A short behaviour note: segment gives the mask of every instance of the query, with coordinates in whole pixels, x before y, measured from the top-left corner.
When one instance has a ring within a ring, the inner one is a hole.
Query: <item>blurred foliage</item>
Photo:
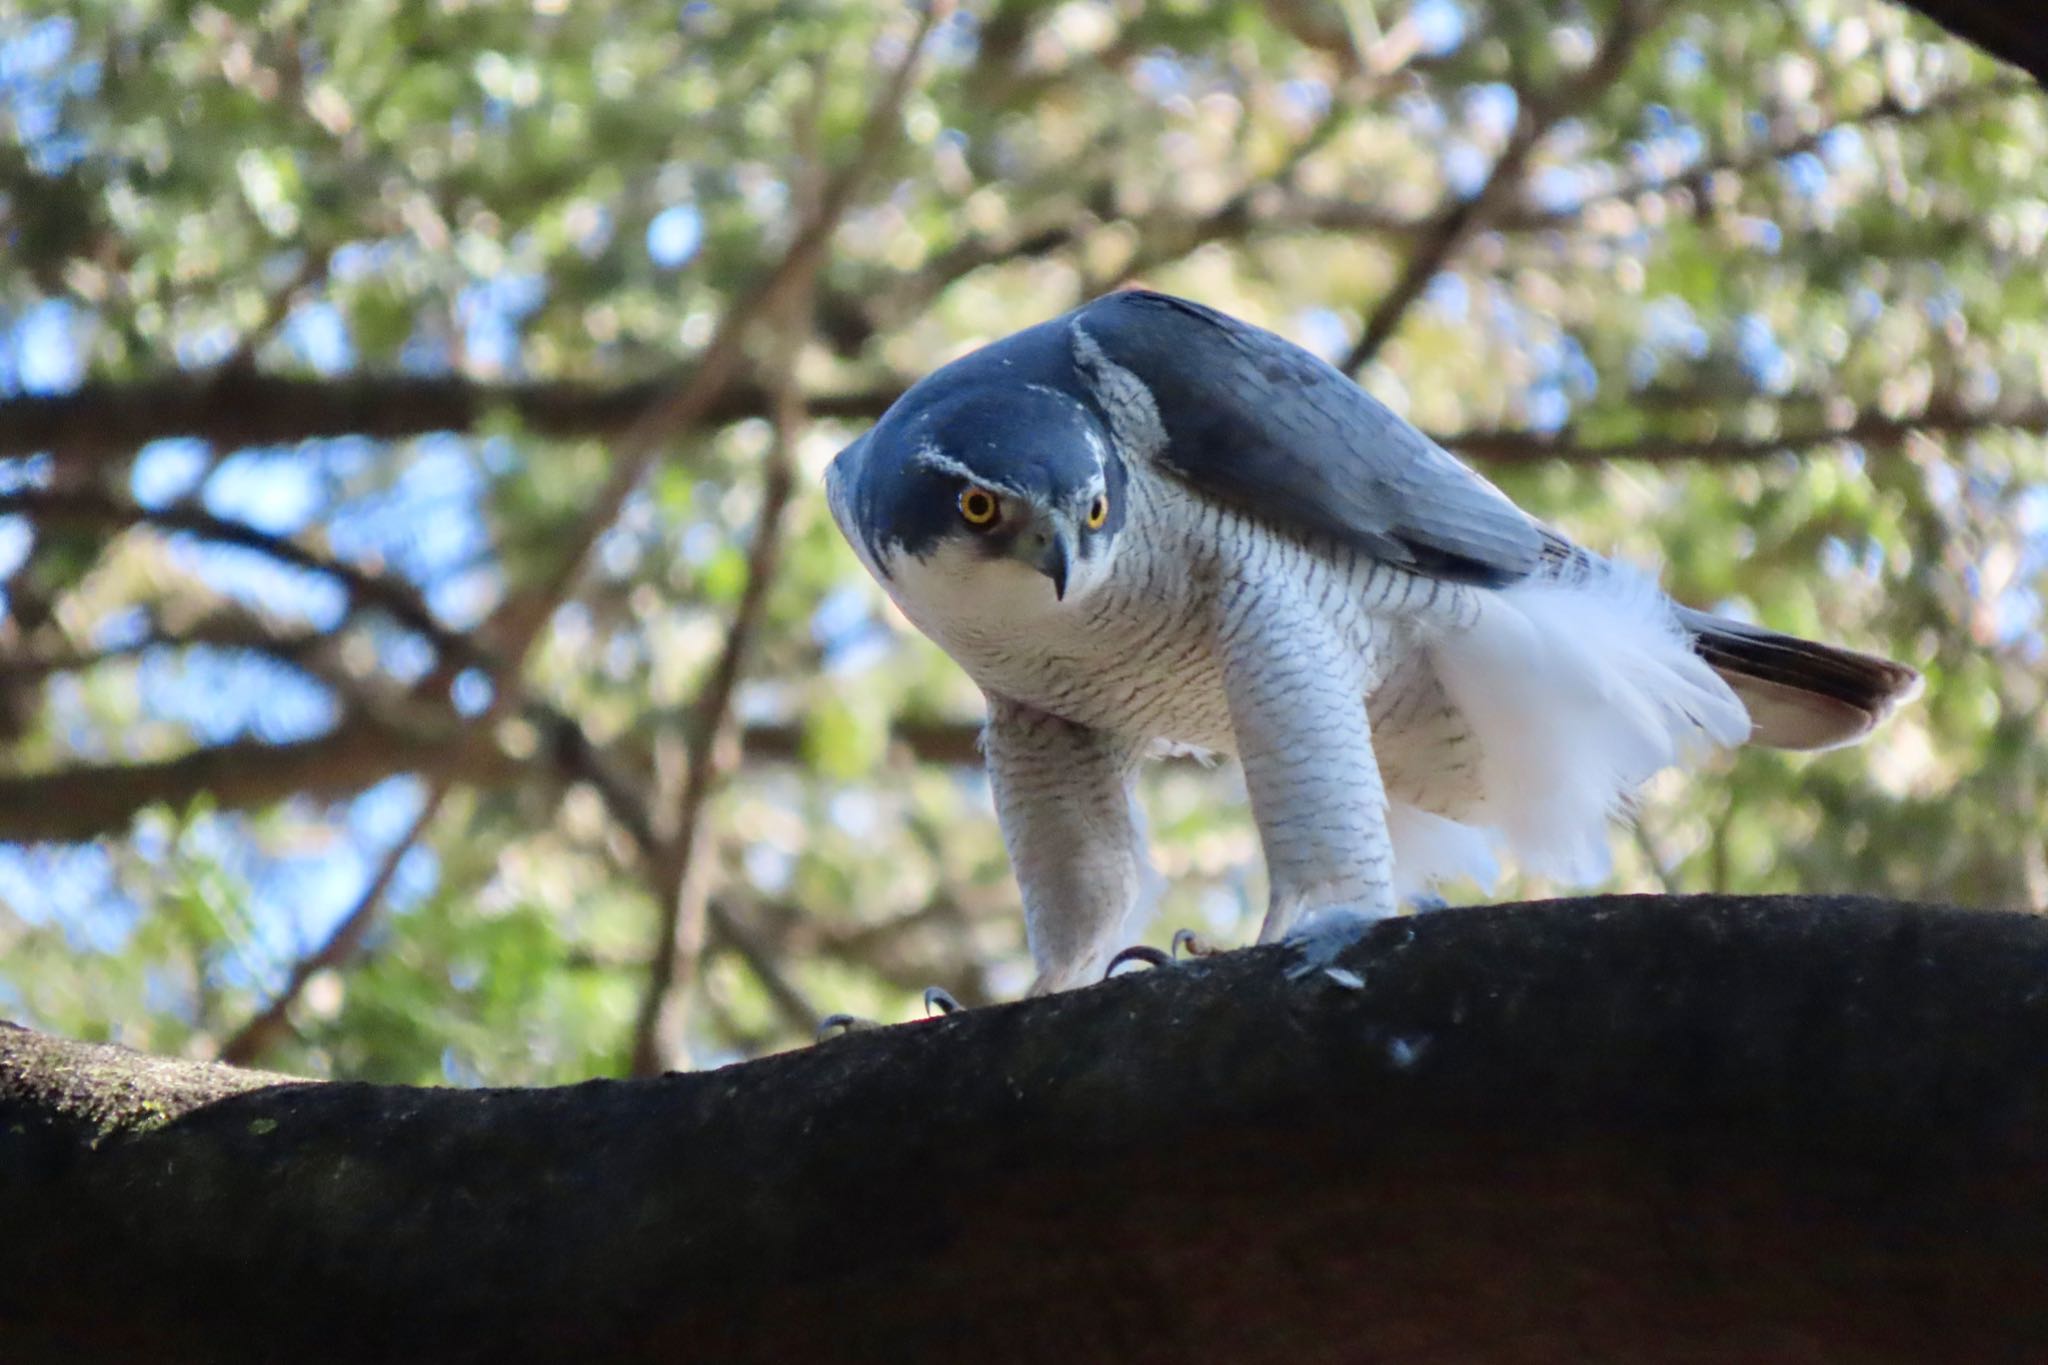
[[[1552,109],[1609,32],[1612,0],[1380,0],[1191,4],[981,2],[942,22],[893,144],[834,237],[798,378],[810,397],[890,390],[953,355],[1134,278],[1208,301],[1341,358],[1411,257],[1451,248],[1362,381],[1429,431],[1462,435],[1512,496],[1589,544],[1660,565],[1680,598],[1903,658],[1927,670],[1927,697],[1862,749],[1810,758],[1747,752],[1697,780],[1659,779],[1617,847],[1616,889],[1861,891],[1967,904],[2048,905],[2042,589],[2048,569],[2048,99],[1970,50],[1877,0],[1652,7],[1615,77]],[[181,378],[201,397],[225,374],[559,381],[594,391],[673,373],[705,344],[722,309],[788,243],[797,200],[854,149],[878,76],[910,33],[895,6],[567,0],[76,1],[53,13],[0,6],[0,411],[81,385]],[[207,1056],[259,1009],[348,911],[387,856],[401,859],[362,954],[311,974],[268,1064],[325,1075],[504,1083],[567,1080],[624,1066],[657,908],[631,844],[588,784],[565,779],[529,727],[485,718],[490,680],[438,671],[429,643],[306,572],[176,531],[43,526],[1,517],[0,838],[41,776],[80,768],[118,790],[131,768],[219,747],[222,758],[118,826],[0,850],[0,1013],[75,1035]],[[1013,889],[978,773],[915,759],[895,726],[971,726],[979,696],[889,609],[831,528],[814,477],[861,421],[812,423],[784,558],[735,710],[745,725],[798,738],[747,760],[708,808],[713,901],[814,1007],[904,1016],[928,981],[971,999],[1015,993],[1027,979]],[[609,460],[605,427],[543,437],[508,400],[463,429],[241,449],[198,430],[133,447],[52,449],[0,460],[0,491],[84,487],[156,510],[192,506],[405,578],[458,630],[547,578]],[[676,806],[692,699],[726,637],[759,504],[764,420],[691,433],[627,506],[523,665],[528,688],[576,719],[661,816]],[[1255,842],[1231,773],[1167,764],[1145,783],[1166,900],[1153,926],[1244,935],[1260,896]],[[792,1043],[801,1029],[729,938],[715,937],[687,1018],[700,1062]],[[1470,236],[1445,244],[1436,230],[1535,109],[1550,120],[1525,170]],[[337,732],[353,757],[285,799],[246,800],[270,755]],[[397,849],[425,790],[422,770],[455,783],[417,847]],[[466,727],[489,728],[500,762],[443,759]]]

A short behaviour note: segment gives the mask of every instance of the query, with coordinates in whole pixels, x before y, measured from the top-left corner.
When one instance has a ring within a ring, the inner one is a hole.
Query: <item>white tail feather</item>
[[[1695,653],[1668,600],[1646,578],[1622,565],[1602,564],[1601,570],[1575,583],[1534,579],[1481,595],[1482,613],[1473,628],[1437,639],[1430,647],[1439,678],[1480,744],[1482,798],[1454,822],[1396,806],[1390,816],[1402,886],[1469,874],[1490,881],[1489,843],[1500,843],[1528,870],[1569,882],[1598,881],[1610,870],[1609,821],[1626,810],[1633,793],[1658,770],[1718,747],[1738,745],[1750,734],[1750,718],[1734,692]]]
[[[1497,835],[1395,800],[1388,809],[1389,834],[1394,848],[1394,887],[1396,898],[1406,901],[1439,882],[1468,878],[1490,890],[1500,872],[1493,849]]]

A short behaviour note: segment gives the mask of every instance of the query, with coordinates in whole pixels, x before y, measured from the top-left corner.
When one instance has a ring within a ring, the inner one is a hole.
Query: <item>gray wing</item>
[[[1189,301],[1144,291],[1125,291],[1092,302],[1071,317],[1110,360],[1133,374],[1150,389],[1168,438],[1159,463],[1197,490],[1283,527],[1326,534],[1381,559],[1439,578],[1498,587],[1526,576],[1539,566],[1543,542],[1542,529],[1494,488],[1323,360],[1278,336]]]

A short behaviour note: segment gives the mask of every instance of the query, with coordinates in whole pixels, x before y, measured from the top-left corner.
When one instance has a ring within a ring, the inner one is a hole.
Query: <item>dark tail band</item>
[[[1806,640],[1679,606],[1678,620],[1693,637],[1695,649],[1738,694],[1752,714],[1752,743],[1793,750],[1826,749],[1853,742],[1868,734],[1895,709],[1918,693],[1922,681],[1917,671],[1889,659]]]

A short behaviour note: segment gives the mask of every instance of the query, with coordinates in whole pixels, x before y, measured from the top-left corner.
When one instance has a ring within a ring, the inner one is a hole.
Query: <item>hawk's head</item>
[[[1086,397],[1048,384],[1011,380],[999,369],[951,381],[943,369],[907,393],[868,434],[837,456],[829,473],[833,508],[842,528],[896,595],[912,594],[938,610],[1041,611],[1083,598],[1104,579],[1124,517],[1125,472],[1106,423]]]

